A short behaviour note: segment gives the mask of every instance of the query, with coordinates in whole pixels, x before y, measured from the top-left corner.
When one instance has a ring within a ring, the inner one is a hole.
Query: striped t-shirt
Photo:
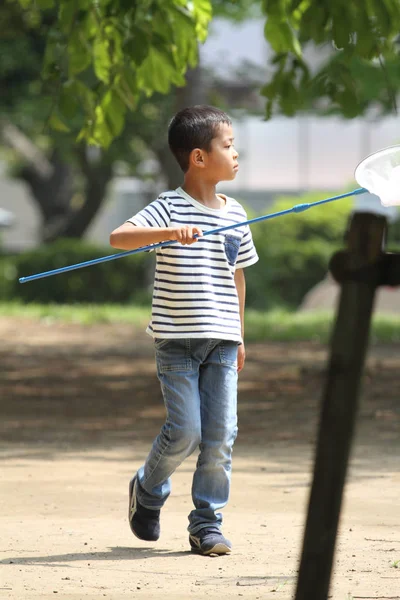
[[[228,231],[201,237],[193,245],[182,245],[178,243],[156,248],[156,267],[153,294],[151,321],[146,331],[155,338],[211,338],[242,341],[238,296],[234,279],[235,269],[248,267],[258,261],[249,225],[241,225]],[[204,231],[247,221],[246,212],[236,200],[225,196],[226,202],[222,209],[208,208],[188,195],[181,187],[164,193],[128,221],[140,227],[177,227],[181,225],[199,226]]]

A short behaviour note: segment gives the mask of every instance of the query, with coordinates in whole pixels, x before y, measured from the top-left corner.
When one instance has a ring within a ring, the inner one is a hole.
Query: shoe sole
[[[201,548],[191,548],[191,552],[197,554],[205,556],[208,556],[213,554],[216,555],[221,555],[230,554],[232,550],[229,546],[221,542],[216,544],[210,549],[205,551],[201,550]]]

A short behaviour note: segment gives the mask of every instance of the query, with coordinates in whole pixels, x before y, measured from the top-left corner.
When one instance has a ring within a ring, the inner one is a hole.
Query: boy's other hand
[[[202,231],[199,227],[193,226],[186,225],[174,228],[170,228],[171,235],[170,239],[175,240],[184,245],[188,245],[192,244],[197,241],[197,237],[193,236],[202,236]]]
[[[244,343],[243,343],[238,346],[237,359],[237,371],[239,372],[243,369],[245,361],[245,348]]]

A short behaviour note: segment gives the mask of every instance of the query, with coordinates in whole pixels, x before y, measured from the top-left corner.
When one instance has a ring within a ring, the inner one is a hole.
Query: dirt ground
[[[173,476],[173,491],[162,513],[162,536],[156,544],[143,543],[132,536],[127,521],[127,491],[129,478],[141,464],[163,420],[164,413],[154,367],[151,339],[129,326],[83,326],[0,318],[0,444],[2,468],[0,474],[0,599],[108,599],[211,600],[236,598],[290,600],[294,592],[311,474],[313,451],[328,348],[314,343],[247,345],[247,364],[240,377],[239,434],[234,453],[231,500],[224,512],[224,532],[232,541],[234,550],[231,556],[212,558],[197,557],[188,552],[187,515],[191,509],[190,489],[195,457],[189,458]],[[370,348],[337,548],[330,596],[333,600],[400,598],[400,345]]]

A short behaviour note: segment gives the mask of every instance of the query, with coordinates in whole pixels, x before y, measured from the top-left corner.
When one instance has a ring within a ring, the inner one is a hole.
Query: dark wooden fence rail
[[[400,285],[400,254],[389,254],[384,252],[387,224],[385,217],[367,213],[355,213],[352,217],[347,235],[347,249],[334,255],[330,264],[330,271],[341,287],[338,310],[331,339],[329,364],[323,395],[315,457],[313,479],[310,495],[295,600],[326,600],[328,596],[342,499],[356,419],[360,386],[368,343],[369,333],[376,289],[381,285]]]

